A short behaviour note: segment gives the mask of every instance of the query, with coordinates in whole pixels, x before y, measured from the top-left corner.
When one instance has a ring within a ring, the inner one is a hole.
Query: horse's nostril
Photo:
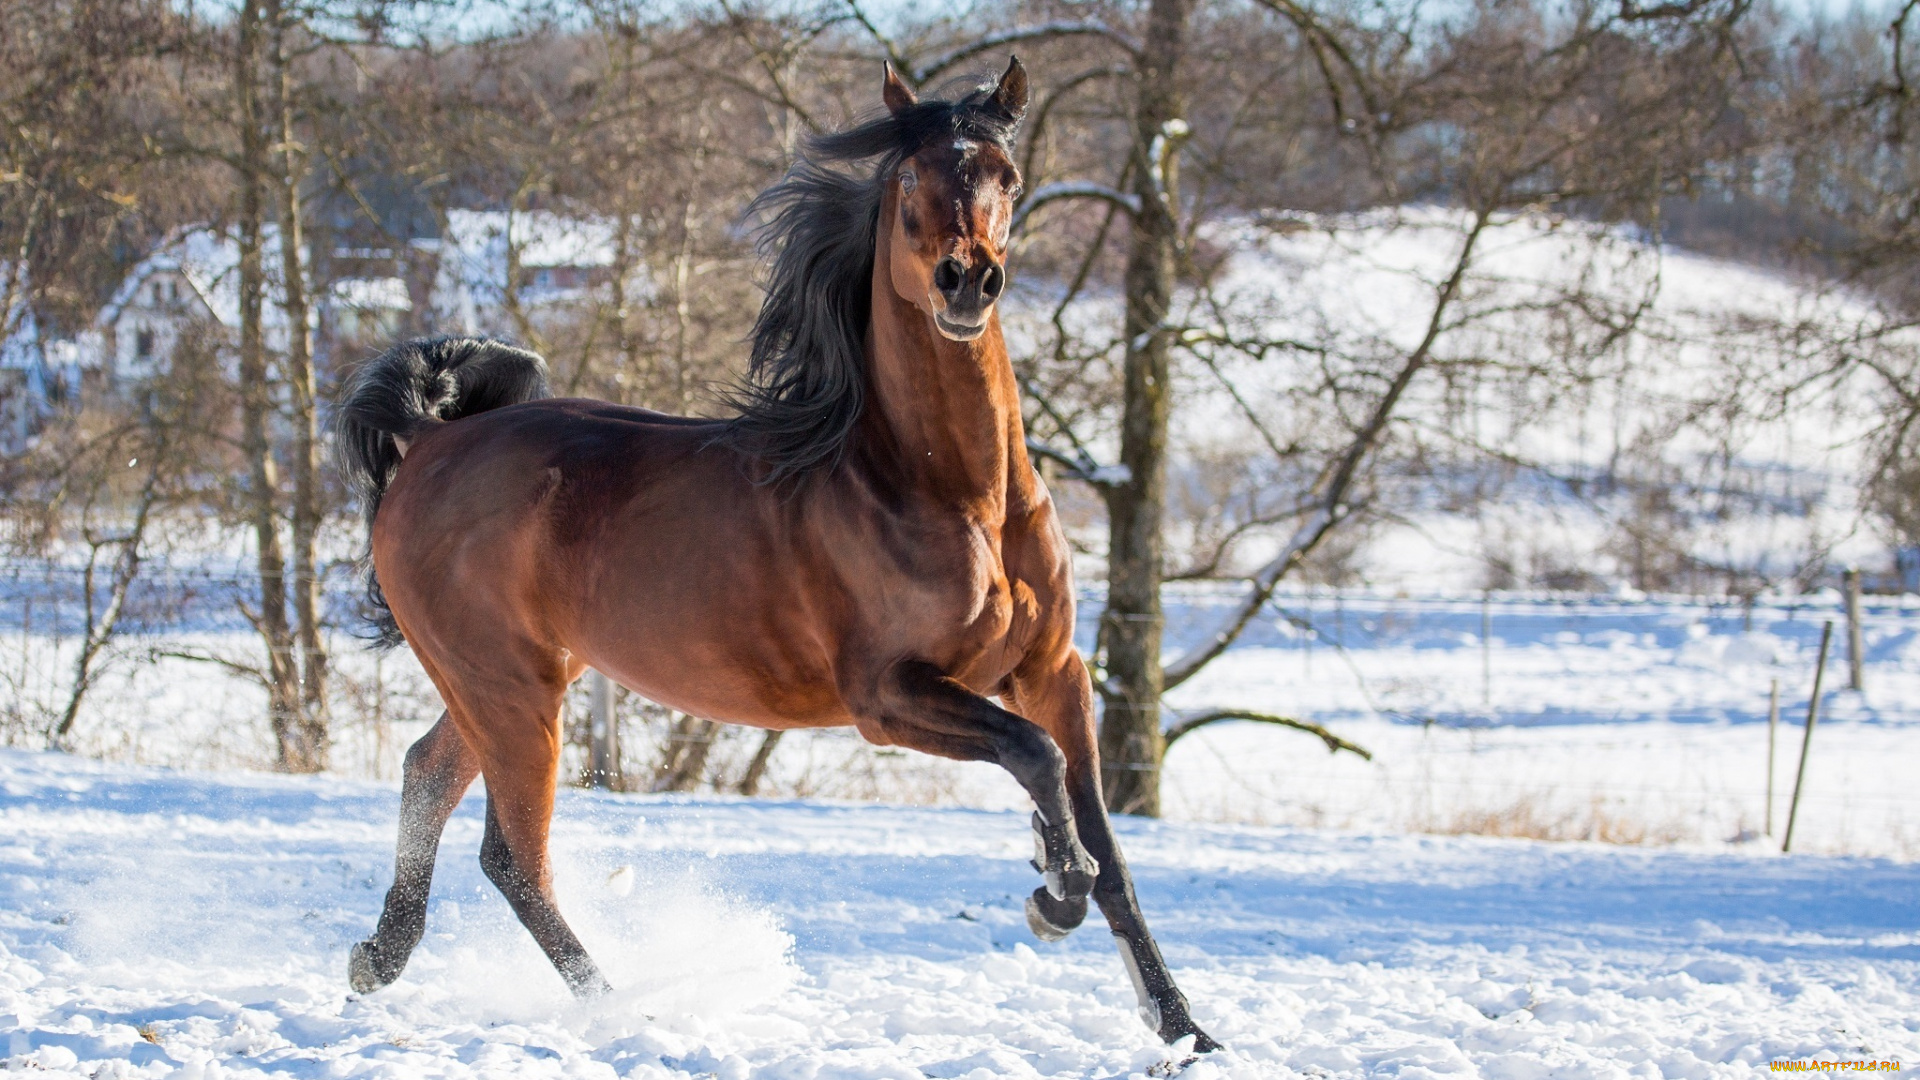
[[[952,294],[960,288],[964,278],[964,269],[956,258],[949,256],[940,261],[934,270],[933,281],[936,288],[946,294]]]
[[[1004,271],[999,265],[990,265],[983,273],[981,281],[981,290],[984,297],[988,300],[994,300],[1004,289],[1006,282],[1006,276]]]

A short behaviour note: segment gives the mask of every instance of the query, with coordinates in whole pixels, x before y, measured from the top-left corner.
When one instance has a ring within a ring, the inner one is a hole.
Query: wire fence
[[[1760,830],[1766,801],[1764,756],[1769,682],[1782,686],[1781,771],[1791,767],[1821,625],[1846,618],[1844,598],[1832,593],[1751,599],[1527,593],[1411,595],[1375,590],[1302,587],[1277,593],[1230,652],[1169,698],[1170,721],[1203,708],[1252,708],[1312,719],[1369,746],[1377,761],[1325,757],[1293,734],[1221,724],[1181,740],[1163,774],[1170,813],[1207,819],[1580,837],[1718,841]],[[259,594],[244,566],[206,561],[145,568],[76,727],[75,749],[109,758],[193,767],[272,766],[263,691],[235,672],[257,663],[261,645],[244,612]],[[1904,817],[1915,801],[1895,778],[1920,766],[1920,596],[1867,596],[1861,606],[1865,691],[1835,682],[1807,796],[1814,824],[1808,849],[1920,854],[1920,822]],[[82,567],[0,563],[0,737],[17,746],[41,745],[71,691],[88,602]],[[352,636],[359,581],[347,563],[329,567],[324,585],[333,633],[335,770],[392,779],[406,745],[440,712],[435,693],[407,652],[372,654]],[[1022,795],[998,773],[868,747],[846,732],[794,736],[780,745],[763,792],[1012,806]],[[730,728],[688,736],[670,713],[623,693],[617,711],[625,771],[642,788],[674,738],[710,738],[702,787],[730,790],[759,745],[759,733]],[[1166,591],[1166,649],[1170,658],[1206,639],[1244,594],[1232,586],[1182,586]],[[585,684],[568,701],[567,775],[585,774]],[[1103,598],[1095,588],[1081,598],[1078,642],[1092,648]],[[1832,669],[1843,672],[1844,633]]]

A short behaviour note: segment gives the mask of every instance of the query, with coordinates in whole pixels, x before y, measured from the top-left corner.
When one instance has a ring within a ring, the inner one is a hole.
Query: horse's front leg
[[[1034,865],[1046,883],[1041,893],[1057,904],[1085,912],[1087,898],[1102,868],[1084,845],[1081,830],[1076,826],[1074,801],[1067,791],[1067,761],[1056,742],[1037,725],[993,703],[928,663],[913,661],[898,664],[885,678],[884,685],[860,726],[874,742],[903,746],[954,759],[992,761],[1006,769],[1032,797],[1036,810],[1033,823],[1037,838]]]
[[[1142,1019],[1169,1043],[1192,1034],[1196,1051],[1207,1052],[1221,1047],[1193,1022],[1185,995],[1179,990],[1143,917],[1127,865],[1121,853],[1105,807],[1101,784],[1091,685],[1084,663],[1070,645],[1057,657],[1035,658],[1014,675],[1014,704],[1051,736],[1061,749],[1066,763],[1066,784],[1082,843],[1100,867],[1092,895],[1108,922],[1137,995]],[[1038,891],[1028,902],[1029,921],[1038,936],[1054,941],[1078,925],[1086,909],[1059,911]]]

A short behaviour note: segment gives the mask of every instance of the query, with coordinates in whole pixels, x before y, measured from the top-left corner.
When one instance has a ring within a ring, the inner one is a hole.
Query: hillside
[[[1511,215],[1479,234],[1457,292],[1436,323],[1435,300],[1466,242],[1468,218],[1453,209],[1416,206],[1349,216],[1259,218],[1216,227],[1203,238],[1219,262],[1203,287],[1188,285],[1173,316],[1183,342],[1172,437],[1176,559],[1234,522],[1296,501],[1401,363],[1433,329],[1430,360],[1410,385],[1363,485],[1369,520],[1347,535],[1337,569],[1352,583],[1414,591],[1524,587],[1603,592],[1617,587],[1706,592],[1750,590],[1817,579],[1827,565],[1856,565],[1883,576],[1894,568],[1889,536],[1867,509],[1861,486],[1878,427],[1890,413],[1894,391],[1862,361],[1897,371],[1912,367],[1920,339],[1867,299],[1829,283],[1665,246],[1637,231],[1541,214]],[[1057,289],[1036,282],[1009,308],[1010,337],[1018,354],[1051,350]],[[1090,292],[1063,316],[1090,354],[1118,326],[1119,298]],[[1256,529],[1231,566],[1258,566],[1290,528]],[[1112,416],[1097,411],[1078,433],[1106,461],[1114,455]],[[1097,548],[1105,536],[1092,521],[1083,538]],[[1278,445],[1298,455],[1282,460],[1267,448]]]

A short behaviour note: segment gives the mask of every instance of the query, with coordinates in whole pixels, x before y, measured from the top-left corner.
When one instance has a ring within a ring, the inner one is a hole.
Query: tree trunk
[[[706,762],[719,729],[718,723],[683,714],[672,725],[657,768],[651,790],[658,792],[685,792],[694,790],[703,778]]]
[[[1176,77],[1192,0],[1152,0],[1136,86],[1132,182],[1141,206],[1131,229],[1125,278],[1125,358],[1120,462],[1128,470],[1128,480],[1109,489],[1108,600],[1101,627],[1106,673],[1100,739],[1105,795],[1111,812],[1159,816],[1159,770],[1165,746],[1160,726],[1162,611],[1160,601],[1166,485],[1166,452],[1170,405],[1169,366],[1170,342],[1163,326],[1173,293],[1178,240],[1175,193],[1177,145],[1185,131]]]
[[[771,757],[785,732],[779,730],[766,731],[760,746],[751,760],[737,788],[740,795],[749,796],[756,795],[768,769]]]
[[[281,152],[278,170],[283,303],[288,325],[288,347],[285,374],[290,389],[291,427],[293,597],[300,665],[300,710],[297,722],[302,759],[296,771],[320,771],[328,767],[330,743],[327,691],[328,656],[321,630],[322,607],[317,558],[317,536],[323,517],[323,493],[320,476],[317,395],[306,277],[301,258],[305,238],[301,192],[302,160],[296,140],[292,79],[285,41],[288,20],[278,0],[271,0],[273,61]]]
[[[260,179],[269,172],[270,153],[261,120],[258,90],[261,14],[258,0],[244,0],[238,19],[233,85],[240,142],[238,189],[239,390],[242,415],[242,450],[248,466],[248,486],[242,497],[256,537],[260,606],[250,617],[266,643],[269,722],[279,747],[279,767],[291,771],[304,771],[307,757],[300,739],[300,694],[286,609],[285,562],[278,529],[278,476],[271,445],[270,420],[273,404],[262,326],[264,285],[261,238],[265,213]]]

